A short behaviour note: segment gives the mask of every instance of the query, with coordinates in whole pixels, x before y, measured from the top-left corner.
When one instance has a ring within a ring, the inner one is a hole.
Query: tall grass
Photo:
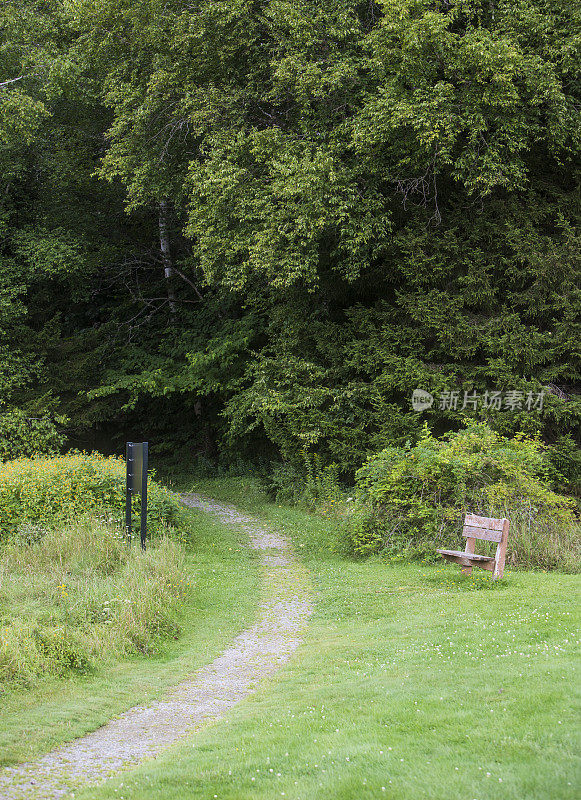
[[[581,572],[581,526],[573,514],[558,514],[537,505],[526,497],[515,497],[503,505],[481,504],[474,502],[469,505],[450,509],[435,509],[433,526],[427,530],[408,531],[402,524],[401,517],[367,503],[329,502],[318,506],[335,526],[334,535],[330,541],[330,547],[338,553],[358,557],[380,554],[396,561],[437,561],[436,547],[464,550],[466,542],[462,535],[464,513],[474,513],[482,516],[508,519],[510,524],[506,563],[513,568],[550,570],[555,569],[570,573]],[[477,553],[484,555],[494,555],[496,543],[477,541]]]
[[[545,569],[559,569],[565,572],[581,572],[581,524],[572,516],[565,518],[539,513],[539,509],[526,498],[521,498],[519,502],[513,502],[510,507],[497,510],[491,516],[507,517],[510,521],[509,540],[507,552],[507,561],[512,566],[525,568],[529,567]]]
[[[74,524],[34,535],[35,531],[28,529],[5,543],[0,551],[0,684],[32,685],[44,674],[59,675],[88,672],[100,663],[115,660],[132,653],[157,653],[165,638],[179,636],[179,610],[190,588],[183,571],[185,551],[182,545],[166,537],[155,540],[146,552],[128,547],[118,530],[102,523],[87,519]]]

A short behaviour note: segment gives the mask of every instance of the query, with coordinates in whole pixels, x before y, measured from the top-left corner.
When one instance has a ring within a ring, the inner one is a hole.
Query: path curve
[[[298,646],[312,609],[303,570],[295,559],[285,538],[262,525],[255,519],[240,512],[236,508],[191,494],[181,496],[186,505],[217,516],[222,522],[242,528],[249,536],[251,547],[261,551],[267,598],[260,605],[256,623],[236,637],[231,646],[214,661],[171,689],[161,700],[146,706],[136,706],[95,731],[59,748],[36,760],[4,769],[0,773],[0,799],[11,800],[36,797],[49,800],[70,796],[74,789],[103,782],[121,771],[157,755],[167,747],[182,740],[206,722],[220,717],[230,708],[254,690],[260,681],[271,675],[287,661]]]

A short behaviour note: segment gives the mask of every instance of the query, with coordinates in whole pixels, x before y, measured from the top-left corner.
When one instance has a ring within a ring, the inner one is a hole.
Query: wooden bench
[[[482,517],[471,514],[467,514],[464,521],[463,536],[467,539],[465,551],[437,550],[438,553],[448,560],[457,563],[462,567],[461,571],[465,574],[470,575],[474,566],[482,568],[493,572],[493,580],[502,578],[504,569],[509,527],[509,521],[505,519],[499,519]],[[491,557],[474,554],[476,539],[498,542],[495,556]]]

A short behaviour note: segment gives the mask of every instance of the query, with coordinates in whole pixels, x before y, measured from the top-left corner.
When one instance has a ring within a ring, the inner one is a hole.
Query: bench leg
[[[475,538],[470,537],[465,540],[466,542],[465,552],[468,556],[474,554],[475,550]],[[472,575],[472,566],[465,566],[461,568],[461,572],[465,575]]]
[[[505,519],[503,527],[503,531],[501,540],[497,548],[495,558],[495,566],[493,576],[493,580],[501,579],[503,577],[509,529],[509,521]]]

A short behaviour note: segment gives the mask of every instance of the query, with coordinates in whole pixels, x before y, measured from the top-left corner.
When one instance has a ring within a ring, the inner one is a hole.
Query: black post
[[[127,467],[126,490],[126,531],[129,543],[131,543],[132,533],[132,502],[133,480],[133,443],[127,441],[126,448],[126,463]]]
[[[143,453],[142,477],[141,496],[141,546],[144,551],[146,549],[147,527],[147,484],[148,462],[148,442],[142,443]]]

